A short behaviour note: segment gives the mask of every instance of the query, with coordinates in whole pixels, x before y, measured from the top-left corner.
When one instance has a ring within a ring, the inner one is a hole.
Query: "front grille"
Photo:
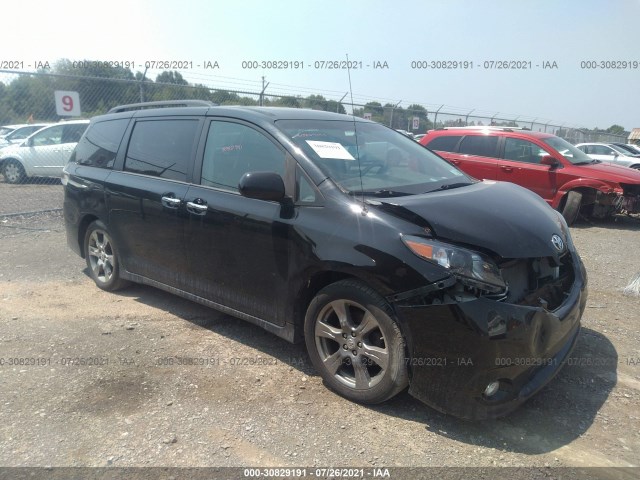
[[[568,253],[561,257],[558,265],[552,257],[546,257],[530,259],[517,259],[505,262],[500,265],[502,275],[508,286],[508,290],[505,302],[514,304],[530,306],[541,307],[551,311],[559,307],[567,297],[575,279],[572,256]]]

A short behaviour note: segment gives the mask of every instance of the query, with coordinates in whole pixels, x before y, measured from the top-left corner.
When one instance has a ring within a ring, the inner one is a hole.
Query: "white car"
[[[15,184],[23,182],[27,178],[33,176],[60,177],[63,169],[81,136],[89,124],[89,120],[76,120],[58,123],[41,129],[31,135],[20,143],[9,146],[0,151],[0,168],[7,183]]]
[[[39,123],[35,124],[31,124],[18,127],[14,130],[6,135],[0,138],[0,149],[12,144],[20,143],[22,141],[32,134],[44,127],[51,125],[51,123]]]
[[[633,168],[640,169],[640,157],[633,156],[633,155],[617,146],[605,143],[581,143],[576,145],[576,147],[595,160],[608,163],[614,165],[624,166]]]

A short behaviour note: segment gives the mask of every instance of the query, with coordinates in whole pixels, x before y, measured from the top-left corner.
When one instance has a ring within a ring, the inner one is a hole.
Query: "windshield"
[[[620,146],[613,144],[609,144],[610,147],[615,151],[622,155],[626,156],[630,155],[630,152],[624,148]]]
[[[306,155],[328,176],[346,191],[353,194],[363,192],[367,194],[381,196],[392,196],[422,193],[439,189],[450,188],[471,184],[475,181],[459,170],[413,140],[393,130],[376,123],[357,122],[354,129],[353,121],[283,120],[276,123]]]
[[[595,161],[582,151],[565,140],[559,137],[548,137],[541,140],[559,152],[565,159],[573,164],[585,164],[592,163]]]

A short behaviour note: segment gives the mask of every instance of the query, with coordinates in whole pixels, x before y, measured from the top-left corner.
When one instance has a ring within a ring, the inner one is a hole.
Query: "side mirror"
[[[550,155],[545,155],[540,159],[540,164],[545,165],[547,165],[553,168],[559,165],[559,163],[557,159]]]
[[[282,201],[285,196],[285,188],[283,180],[279,174],[272,172],[247,172],[240,179],[238,187],[240,194],[248,198],[271,201]]]

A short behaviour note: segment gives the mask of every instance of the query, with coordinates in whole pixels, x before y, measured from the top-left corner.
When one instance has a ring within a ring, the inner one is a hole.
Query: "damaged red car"
[[[640,172],[624,167],[609,165],[593,159],[567,141],[552,134],[508,127],[447,127],[428,132],[419,142],[475,178],[505,181],[517,184],[535,192],[554,208],[562,213],[569,225],[580,215],[595,218],[603,218],[621,212],[640,213]]]

